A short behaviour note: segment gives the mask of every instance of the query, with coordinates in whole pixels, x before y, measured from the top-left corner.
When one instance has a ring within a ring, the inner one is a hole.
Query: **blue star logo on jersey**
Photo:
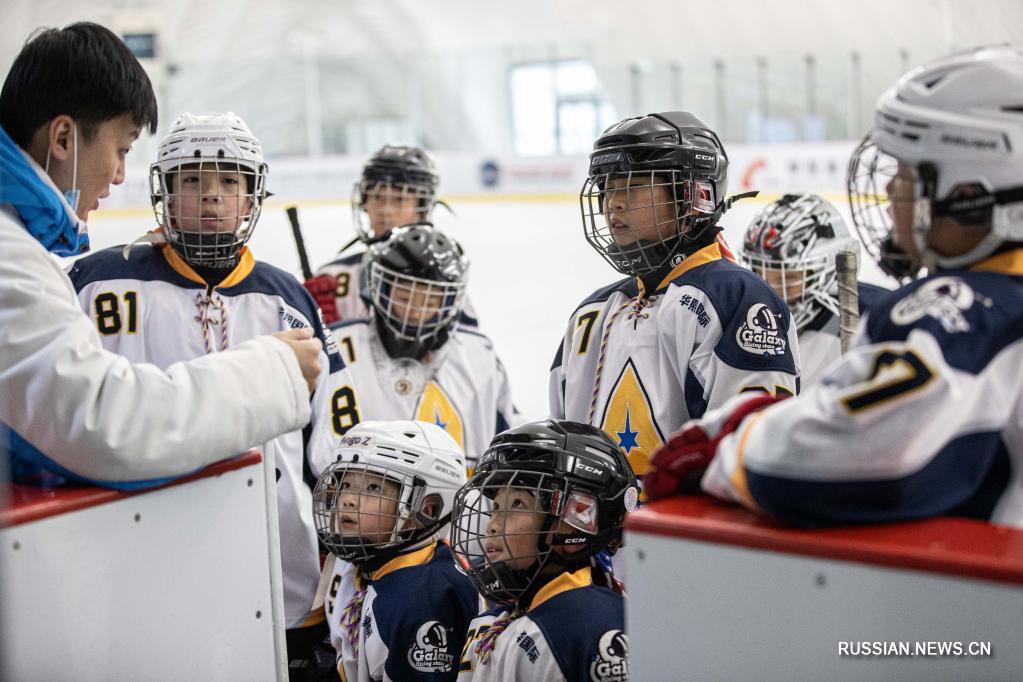
[[[447,430],[447,423],[442,420],[440,413],[439,407],[435,407],[435,417],[434,421],[435,425]]]
[[[639,432],[631,430],[631,416],[629,406],[627,405],[625,424],[625,432],[616,432],[619,439],[619,446],[625,450],[626,456],[630,453],[632,449],[638,447],[637,437]]]

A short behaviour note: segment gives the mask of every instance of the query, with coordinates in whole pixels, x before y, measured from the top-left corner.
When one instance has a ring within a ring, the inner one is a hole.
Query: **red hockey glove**
[[[711,418],[692,422],[671,438],[655,452],[650,467],[644,476],[643,487],[647,500],[651,501],[681,493],[694,492],[698,489],[700,477],[713,460],[720,441],[735,430],[747,416],[785,398],[788,394],[773,396],[766,394],[759,394],[742,401],[727,414],[718,419]]]
[[[335,277],[328,275],[319,275],[306,280],[303,284],[313,297],[323,314],[324,323],[330,325],[341,320],[337,308],[336,299],[337,281]]]

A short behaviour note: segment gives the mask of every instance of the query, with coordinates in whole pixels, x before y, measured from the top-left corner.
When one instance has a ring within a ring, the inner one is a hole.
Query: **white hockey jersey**
[[[509,607],[500,607],[479,615],[470,623],[459,665],[458,682],[531,682],[538,679],[547,682],[624,682],[628,680],[627,637],[624,630],[624,603],[621,595],[592,583],[590,567],[560,575],[537,592],[525,614],[513,619],[497,637],[488,660],[482,662],[479,647],[482,638],[497,620],[509,614]]]
[[[377,332],[375,319],[342,322],[331,329],[355,383],[350,395],[342,396],[333,406],[338,432],[343,433],[360,421],[413,419],[437,424],[446,430],[463,449],[470,472],[479,456],[489,445],[494,435],[523,421],[512,401],[506,372],[487,336],[457,324],[446,343],[422,362],[411,359],[392,359],[386,352]],[[321,471],[330,464],[329,460],[318,463],[314,470]]]
[[[315,275],[326,275],[336,278],[336,306],[340,322],[358,319],[366,319],[370,317],[370,308],[360,294],[362,266],[366,251],[360,251],[340,258],[322,266]],[[468,296],[458,320],[461,325],[472,328],[478,327],[478,317]]]
[[[747,418],[735,432],[723,439],[701,483],[706,492],[764,510],[793,524],[815,526],[897,521],[939,515],[967,516],[1023,527],[1023,356],[1023,248],[998,254],[967,270],[941,271],[893,292],[862,322],[853,347],[816,387]]]
[[[818,382],[826,369],[841,357],[841,345],[838,316],[823,307],[818,314],[802,329],[798,331],[798,340],[801,365],[800,387],[804,389]],[[880,303],[889,290],[859,281],[858,290],[859,316],[863,318]]]
[[[336,558],[333,575],[324,602],[331,643],[335,649],[340,680],[347,682],[365,682],[381,680],[454,680],[458,673],[458,663],[469,621],[482,609],[482,600],[467,577],[458,570],[449,547],[443,543],[434,543],[428,547],[396,557],[374,572],[370,581],[366,581],[345,562]],[[354,648],[343,623],[356,591],[365,587],[362,608],[353,617],[358,617],[358,653]]]
[[[637,476],[646,472],[653,450],[685,423],[742,391],[798,392],[799,360],[796,332],[787,307],[764,281],[724,257],[716,242],[692,254],[669,273],[654,292],[646,293],[640,280],[630,277],[594,293],[574,311],[550,372],[550,417],[592,424],[605,430],[625,451]]]
[[[310,467],[314,453],[321,452],[320,459],[331,457],[338,439],[331,422],[331,405],[336,390],[352,384],[333,339],[321,324],[319,312],[308,293],[293,276],[268,264],[256,262],[247,247],[242,250],[239,264],[227,278],[211,291],[195,271],[170,246],[133,248],[125,261],[120,247],[103,250],[76,261],[69,273],[84,311],[92,320],[106,348],[137,362],[150,362],[163,369],[177,362],[234,347],[253,337],[297,327],[312,327],[325,346],[320,359],[322,369],[312,400],[312,418],[306,427],[275,438],[278,509],[287,627],[296,627],[320,614],[311,610],[319,578],[318,547],[312,516],[312,491],[316,478]],[[217,410],[217,404],[196,405],[196,410]],[[252,373],[262,372],[262,367],[251,367]]]

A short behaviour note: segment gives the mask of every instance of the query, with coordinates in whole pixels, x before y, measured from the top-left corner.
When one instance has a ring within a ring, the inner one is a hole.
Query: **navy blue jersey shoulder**
[[[670,283],[682,286],[691,286],[703,291],[714,308],[722,329],[721,339],[714,352],[723,362],[738,369],[756,371],[780,371],[795,374],[795,363],[787,336],[791,320],[787,306],[767,283],[750,271],[725,259],[717,259],[694,268],[680,275]]]
[[[232,286],[216,289],[222,296],[235,296],[254,293],[277,296],[290,306],[303,314],[312,326],[315,335],[322,341],[330,363],[329,372],[334,373],[343,368],[344,364],[335,344],[328,342],[319,309],[311,295],[293,275],[268,263],[256,261],[252,271],[241,281]],[[303,325],[292,323],[293,327]]]
[[[159,249],[146,244],[131,248],[126,260],[123,255],[124,244],[97,251],[77,260],[68,273],[76,291],[80,291],[90,283],[118,279],[131,279],[141,281],[164,281],[183,288],[194,289],[202,289],[204,285],[190,280],[176,272],[169,264]]]
[[[827,481],[783,478],[746,469],[746,478],[750,493],[760,507],[786,523],[806,527],[818,527],[897,522],[942,515],[989,519],[1012,479],[1009,453],[999,432],[980,432],[960,436],[950,441],[934,455],[922,469],[898,478]]]
[[[860,315],[863,316],[876,309],[882,304],[886,297],[892,294],[892,290],[875,285],[863,282],[858,282],[857,290],[858,292],[858,306]]]
[[[927,332],[935,338],[942,349],[945,361],[954,368],[976,374],[983,370],[1001,350],[1023,338],[1023,307],[1019,303],[1023,298],[1023,275],[1009,275],[990,272],[946,271],[910,283],[885,298],[882,303],[868,318],[866,330],[871,343],[906,340],[911,332],[918,329]]]
[[[616,291],[620,291],[630,298],[638,295],[639,291],[636,278],[631,277],[627,277],[595,291],[580,303],[573,312],[573,316],[580,309],[593,303],[607,301]]]
[[[607,658],[608,652],[601,652],[600,641],[605,634],[615,631],[624,632],[624,604],[622,596],[602,586],[591,585],[586,587],[568,590],[552,597],[528,612],[530,619],[535,622],[543,634],[567,682],[582,682],[599,678],[591,676],[591,667]],[[619,653],[624,658],[625,651],[611,651],[612,656]]]
[[[469,624],[477,614],[478,594],[467,577],[458,571],[451,550],[446,544],[438,543],[433,558],[425,564],[398,569],[373,582],[376,597],[372,606],[380,637],[388,646],[388,658],[385,667],[389,679],[438,679],[438,675],[415,670],[410,665],[409,660],[423,660],[423,668],[428,668],[429,659],[440,663],[439,653],[450,657],[450,678],[454,680]],[[418,641],[419,629],[424,629],[427,646]],[[433,627],[430,623],[437,623],[443,634]]]

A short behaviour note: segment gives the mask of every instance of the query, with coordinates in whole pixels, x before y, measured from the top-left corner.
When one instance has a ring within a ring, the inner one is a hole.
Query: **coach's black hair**
[[[86,140],[91,140],[102,123],[127,113],[140,128],[147,128],[151,134],[156,133],[158,116],[157,101],[150,81],[144,69],[122,40],[107,28],[91,22],[78,22],[61,29],[44,29],[31,36],[15,60],[0,92],[0,125],[20,147],[26,148],[38,129],[60,115],[68,115],[78,123]]]

